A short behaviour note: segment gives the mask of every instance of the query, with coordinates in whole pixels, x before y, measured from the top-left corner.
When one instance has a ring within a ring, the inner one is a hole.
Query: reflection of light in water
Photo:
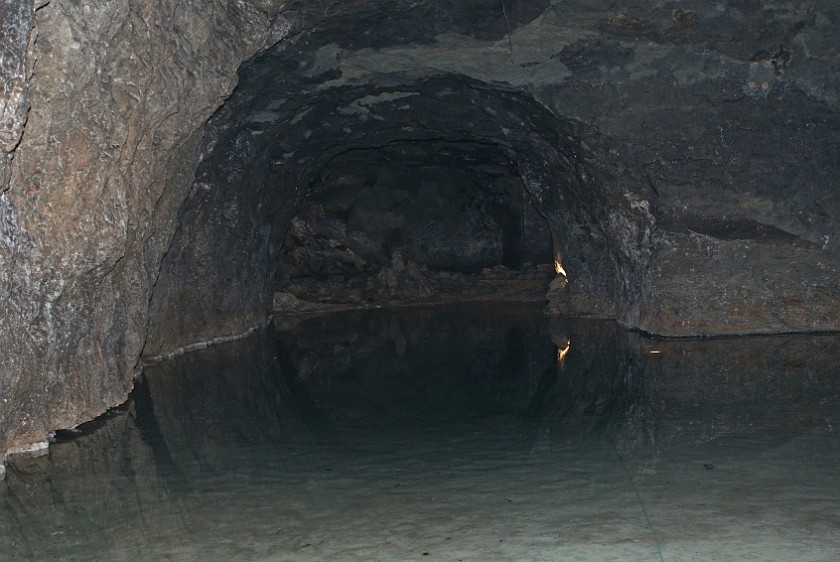
[[[554,262],[556,275],[557,274],[561,274],[565,277],[567,277],[566,271],[565,271],[559,258],[556,258]]]
[[[570,339],[566,339],[566,344],[564,348],[558,348],[557,356],[558,362],[563,363],[570,350]]]

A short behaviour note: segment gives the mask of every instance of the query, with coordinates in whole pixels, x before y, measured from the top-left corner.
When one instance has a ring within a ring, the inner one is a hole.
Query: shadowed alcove
[[[553,275],[553,250],[546,220],[535,210],[514,165],[492,145],[431,140],[418,142],[395,142],[383,147],[346,151],[327,164],[311,189],[312,195],[292,220],[280,257],[281,288],[308,302],[367,303],[399,300],[440,301],[445,290],[451,299],[458,295],[461,300],[484,298],[545,301],[548,281]],[[489,272],[494,269],[511,287],[505,292],[497,282],[483,292],[478,286],[481,280],[490,285]]]
[[[636,212],[608,181],[598,181],[589,170],[598,157],[583,145],[581,127],[572,120],[560,120],[522,92],[453,75],[406,79],[388,88],[330,86],[329,80],[296,83],[283,47],[265,53],[242,70],[239,89],[210,122],[195,185],[180,214],[179,227],[155,288],[146,354],[167,353],[169,342],[186,339],[197,341],[217,334],[219,324],[233,331],[245,329],[272,306],[273,293],[310,271],[310,278],[324,282],[341,266],[336,252],[343,254],[353,270],[393,268],[393,260],[455,273],[472,273],[496,266],[516,268],[528,262],[533,269],[560,259],[572,282],[554,305],[567,311],[611,315],[631,302],[638,260],[640,240],[623,238],[611,225],[622,215],[628,228],[644,232],[645,214]],[[339,285],[303,288],[298,282],[295,296],[324,301],[323,291],[341,292]],[[334,302],[370,300],[372,295],[346,279],[346,296],[335,295]],[[316,252],[315,228],[344,230],[340,237],[323,236]],[[434,284],[415,279],[423,288],[413,298],[434,298]],[[542,301],[551,276],[543,269]],[[391,282],[391,294],[407,282],[407,278]],[[346,238],[348,226],[358,234],[354,242]],[[279,83],[273,78],[282,71],[286,79]]]

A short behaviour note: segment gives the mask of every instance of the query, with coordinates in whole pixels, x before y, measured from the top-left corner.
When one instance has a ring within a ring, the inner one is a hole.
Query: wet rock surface
[[[441,142],[480,148],[464,173],[475,178],[503,175],[521,181],[521,197],[547,224],[552,251],[568,271],[568,286],[552,296],[552,310],[609,316],[650,332],[674,336],[838,329],[840,248],[837,244],[840,59],[836,44],[840,5],[837,1],[628,2],[619,7],[596,2],[366,2],[141,2],[48,3],[13,0],[0,6],[2,96],[0,100],[0,309],[3,313],[0,436],[3,450],[44,439],[49,431],[88,419],[123,400],[133,383],[142,349],[148,357],[245,331],[265,322],[286,273],[280,258],[291,221],[351,150],[372,152],[402,143],[404,162],[432,163]],[[394,170],[374,158],[368,163],[372,178]],[[500,245],[485,243],[476,255],[496,255]],[[438,163],[432,180],[452,166]],[[470,237],[478,223],[463,222]]]

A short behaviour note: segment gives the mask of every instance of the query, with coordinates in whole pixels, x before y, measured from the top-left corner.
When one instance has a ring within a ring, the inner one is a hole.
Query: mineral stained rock
[[[0,134],[0,290],[2,370],[0,374],[0,451],[14,450],[18,445],[43,440],[49,431],[89,419],[124,400],[131,387],[146,331],[148,301],[174,226],[176,213],[189,188],[202,124],[234,89],[238,64],[287,34],[291,24],[270,7],[220,1],[116,1],[43,3],[34,14],[32,1],[14,1],[0,4],[0,75],[3,81]]]
[[[10,159],[9,155],[15,148],[20,140],[29,107],[28,94],[28,81],[31,70],[31,56],[30,41],[33,24],[34,11],[31,2],[19,1],[10,1],[0,6],[0,44],[4,45],[0,58],[0,80],[3,84],[3,95],[0,99],[0,148],[2,152],[4,171]],[[4,189],[9,179],[0,173]]]
[[[573,3],[533,0],[459,2],[407,1],[143,0],[12,2],[0,4],[0,311],[0,451],[43,440],[50,431],[91,418],[124,399],[140,366],[141,349],[150,357],[247,330],[262,322],[283,276],[280,255],[291,220],[337,157],[348,152],[408,143],[407,160],[444,142],[492,148],[519,175],[530,202],[547,222],[553,249],[568,272],[568,283],[553,304],[554,310],[611,316],[650,332],[676,336],[840,329],[840,247],[838,243],[840,151],[840,2],[779,0],[718,2],[629,1],[615,8],[594,0]]]

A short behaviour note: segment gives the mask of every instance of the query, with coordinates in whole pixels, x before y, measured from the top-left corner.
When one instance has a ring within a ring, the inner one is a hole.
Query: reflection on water
[[[82,434],[59,435],[47,458],[15,460],[0,490],[0,560],[592,560],[837,560],[840,549],[840,406],[837,337],[796,336],[688,341],[650,341],[603,321],[546,319],[536,308],[459,308],[344,314],[285,323],[246,340],[189,354],[149,368],[128,404],[88,426]]]

